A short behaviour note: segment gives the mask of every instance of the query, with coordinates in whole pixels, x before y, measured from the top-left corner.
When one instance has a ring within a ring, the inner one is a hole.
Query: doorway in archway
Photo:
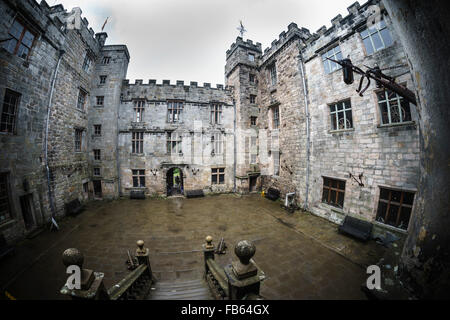
[[[183,173],[181,169],[176,167],[168,170],[166,178],[167,190],[167,196],[178,195],[182,195],[184,194],[183,181]]]

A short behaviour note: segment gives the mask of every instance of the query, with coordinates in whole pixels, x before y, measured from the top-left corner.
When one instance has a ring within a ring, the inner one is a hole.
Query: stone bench
[[[130,199],[145,199],[145,191],[143,190],[134,190],[130,191]]]
[[[198,189],[196,190],[190,190],[186,191],[186,196],[187,198],[191,198],[204,197],[204,194],[202,189]]]
[[[348,215],[344,219],[343,224],[338,227],[339,232],[348,234],[353,236],[361,240],[366,241],[371,238],[371,234],[373,226],[372,223],[355,218]]]
[[[74,216],[80,213],[84,208],[84,206],[80,203],[79,199],[75,199],[65,204],[66,212],[67,215],[71,215]]]

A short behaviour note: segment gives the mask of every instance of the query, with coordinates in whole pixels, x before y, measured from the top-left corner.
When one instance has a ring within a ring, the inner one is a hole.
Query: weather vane
[[[241,38],[243,38],[244,33],[248,31],[244,28],[243,22],[242,24],[242,20],[240,20],[240,25],[237,29],[240,33]]]

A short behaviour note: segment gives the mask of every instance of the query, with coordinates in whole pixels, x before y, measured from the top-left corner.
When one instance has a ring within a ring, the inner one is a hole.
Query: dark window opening
[[[1,224],[11,219],[11,212],[9,195],[8,174],[9,173],[0,173],[0,224]]]
[[[211,180],[212,184],[224,184],[225,182],[225,168],[212,168],[211,171]]]
[[[20,95],[19,93],[6,89],[3,104],[0,123],[0,132],[15,133],[16,125],[16,118],[17,118]]]
[[[133,132],[132,135],[132,153],[141,154],[143,153],[143,139],[144,133],[142,132]]]
[[[145,170],[139,169],[137,170],[132,170],[133,187],[145,187]]]
[[[322,202],[323,202],[336,207],[343,208],[345,191],[345,181],[329,178],[323,177],[323,189]]]
[[[384,188],[380,188],[380,195],[377,214],[376,221],[396,227],[402,229],[406,230],[408,226],[413,204],[414,198],[414,193],[410,192],[392,189]]]

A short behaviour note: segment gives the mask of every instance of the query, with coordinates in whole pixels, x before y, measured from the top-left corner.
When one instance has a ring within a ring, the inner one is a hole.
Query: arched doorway
[[[177,195],[182,194],[180,195],[184,194],[183,181],[183,174],[182,169],[174,167],[176,168],[172,168],[167,171],[166,179],[167,191],[167,196]]]

